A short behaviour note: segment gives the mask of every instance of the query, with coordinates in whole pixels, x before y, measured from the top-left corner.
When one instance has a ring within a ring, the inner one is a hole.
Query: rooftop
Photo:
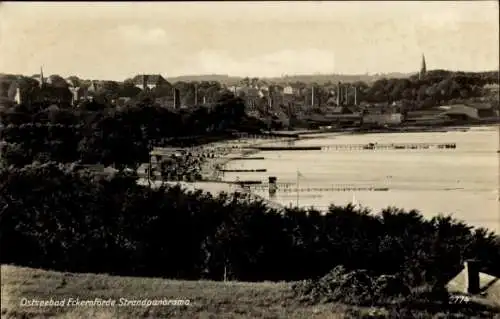
[[[478,298],[483,299],[495,305],[500,306],[500,282],[499,278],[479,271],[479,291]],[[467,270],[465,266],[464,269],[448,282],[447,288],[450,293],[462,293],[466,292],[468,287]]]
[[[132,81],[135,85],[142,85],[145,83],[148,85],[160,85],[168,83],[168,81],[160,75],[146,74],[142,74],[144,75],[138,75],[133,78]]]

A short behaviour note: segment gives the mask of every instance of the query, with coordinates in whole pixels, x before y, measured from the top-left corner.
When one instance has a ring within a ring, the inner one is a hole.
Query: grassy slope
[[[1,304],[2,318],[44,318],[48,317],[67,318],[257,318],[356,318],[345,314],[354,311],[368,312],[368,310],[335,304],[329,304],[314,306],[304,306],[293,299],[290,284],[284,283],[226,283],[206,281],[183,281],[148,278],[119,277],[104,275],[64,273],[12,266],[1,265]],[[109,298],[117,300],[121,298],[136,299],[189,299],[192,304],[188,306],[153,306],[149,308],[137,306],[121,307],[20,307],[20,301],[22,297],[46,300],[50,299],[59,300],[66,298],[79,298],[83,300],[90,300],[97,297],[105,299]]]

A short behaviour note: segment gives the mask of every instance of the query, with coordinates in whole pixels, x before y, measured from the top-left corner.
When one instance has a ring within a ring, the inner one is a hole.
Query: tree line
[[[446,104],[456,100],[464,100],[483,96],[487,93],[483,86],[487,84],[499,84],[499,71],[485,72],[455,72],[443,70],[431,70],[426,73],[424,77],[420,78],[416,75],[404,78],[380,78],[373,82],[355,81],[347,82],[343,85],[347,90],[347,104],[354,104],[354,87],[358,88],[356,99],[358,103],[389,103],[402,101],[416,109],[431,107],[442,103]],[[99,85],[92,94],[96,99],[104,103],[123,97],[132,98],[132,104],[145,98],[149,98],[160,103],[170,103],[173,98],[172,87],[179,90],[182,104],[191,106],[200,104],[204,101],[210,104],[216,102],[225,90],[223,85],[216,81],[185,82],[181,81],[172,84],[167,82],[146,92],[135,86],[130,78],[122,82],[108,81],[98,81]],[[275,99],[277,106],[282,105],[286,106],[296,103],[310,106],[312,97],[314,95],[315,105],[322,106],[336,103],[334,98],[338,94],[336,82],[328,81],[319,83],[313,82],[296,81],[292,82],[284,80],[268,81],[256,78],[244,78],[236,85],[267,87],[263,97],[257,99],[257,103],[265,108],[269,98]],[[57,96],[64,101],[71,101],[71,95],[67,81],[60,76],[52,75],[50,84],[45,84],[44,89],[40,89],[34,79],[27,77],[4,76],[0,81],[0,96],[14,97],[17,85],[22,88],[24,100],[53,96]],[[292,85],[296,92],[290,100],[285,101],[279,98],[283,91],[284,86]],[[78,87],[88,88],[93,82],[79,79],[76,77],[68,78]],[[245,98],[246,93],[240,92],[240,97]],[[343,91],[342,98],[346,97]]]
[[[70,166],[50,162],[43,164],[34,164],[19,168],[1,169],[0,174],[1,262],[33,267],[75,272],[92,272],[122,275],[153,276],[184,279],[229,279],[245,281],[287,281],[321,277],[339,264],[348,269],[365,269],[376,274],[396,274],[412,287],[423,283],[444,284],[459,271],[465,259],[476,258],[492,272],[500,270],[500,238],[484,229],[475,229],[444,215],[425,220],[418,211],[387,208],[377,214],[349,205],[343,207],[332,205],[324,216],[314,209],[287,208],[281,213],[258,201],[251,201],[242,194],[222,194],[215,196],[200,191],[187,193],[177,186],[152,189],[137,185],[135,174],[120,172],[112,176],[100,176],[85,172],[72,170]]]
[[[135,169],[141,163],[148,161],[149,151],[154,146],[202,143],[213,137],[229,138],[228,133],[232,130],[259,130],[262,123],[246,118],[244,110],[244,102],[230,93],[220,97],[214,106],[200,106],[186,110],[174,111],[154,105],[148,100],[141,101],[142,105],[116,108],[94,101],[87,101],[79,108],[61,108],[46,102],[18,105],[3,110],[0,114],[2,148],[1,153],[3,162],[7,166],[13,165],[19,167],[30,164],[34,161],[42,162],[53,161],[65,163],[72,162],[79,162],[83,164],[95,164],[114,165],[118,168],[130,167]],[[181,138],[193,136],[192,139]]]

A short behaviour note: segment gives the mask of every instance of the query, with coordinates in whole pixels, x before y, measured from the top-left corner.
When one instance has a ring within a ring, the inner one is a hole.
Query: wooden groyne
[[[271,146],[258,146],[256,147],[251,147],[260,151],[301,151],[308,150],[306,151],[317,150],[322,150],[322,146]]]
[[[262,157],[231,157],[227,159],[230,159],[231,161],[236,160],[263,160],[266,158]]]
[[[427,149],[456,149],[456,143],[395,143],[387,144],[370,143],[366,144],[341,144],[322,146],[263,146],[251,147],[260,151],[337,151],[370,150],[411,150],[420,149],[418,150]]]
[[[221,169],[218,171],[225,172],[258,172],[267,172],[267,169]]]

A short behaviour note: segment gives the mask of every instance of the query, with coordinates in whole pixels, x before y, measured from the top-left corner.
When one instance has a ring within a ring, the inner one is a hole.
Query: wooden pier
[[[444,149],[450,150],[451,149],[456,149],[456,143],[395,143],[387,144],[369,143],[367,144],[339,144],[323,146],[263,146],[251,147],[254,149],[261,151],[347,151],[370,150],[401,150]]]
[[[258,147],[251,147],[260,151],[301,151],[322,150],[321,146],[270,146],[256,146]]]
[[[335,185],[328,187],[298,187],[300,188],[294,187],[279,187],[275,190],[278,192],[289,193],[294,193],[301,192],[299,193],[316,192],[343,192],[366,191],[389,191],[389,187],[381,187],[371,186],[367,187],[351,185]],[[256,186],[250,185],[248,186],[252,191],[261,190],[268,190],[270,186],[266,185]]]
[[[332,145],[321,147],[321,151],[352,150],[411,150],[434,149],[456,149],[456,143],[396,143],[386,144],[371,143],[367,144],[342,144]]]

